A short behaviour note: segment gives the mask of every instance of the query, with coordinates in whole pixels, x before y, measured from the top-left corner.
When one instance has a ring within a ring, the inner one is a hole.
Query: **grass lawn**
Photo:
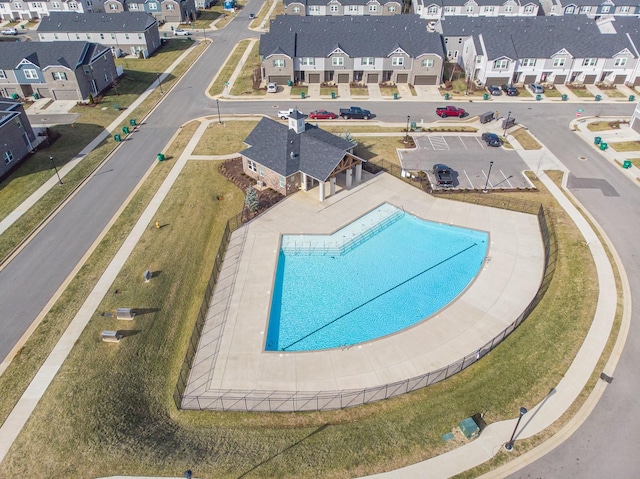
[[[478,130],[477,128],[463,125],[456,126],[443,126],[429,127],[424,129],[423,131],[430,132],[477,132]]]
[[[399,93],[398,90],[397,86],[381,86],[380,89],[382,96],[392,96]]]
[[[213,22],[225,14],[223,10],[223,6],[222,2],[218,2],[217,4],[210,8],[206,9],[198,9],[199,13],[197,18],[195,22],[191,22],[195,30],[210,29]],[[194,30],[193,34],[197,34]]]
[[[577,96],[583,98],[593,98],[594,96],[590,91],[585,88],[570,88],[572,92],[573,93]]]
[[[209,90],[209,94],[213,96],[222,94],[226,85],[223,84],[229,80],[250,42],[249,38],[239,42],[235,47],[228,59],[218,73]]]
[[[308,97],[308,86],[292,86],[291,89],[290,95],[293,97],[299,98],[301,97],[301,93],[305,92],[305,97]]]
[[[250,28],[261,28],[264,21],[267,20],[265,27],[268,28],[271,20],[276,16],[284,14],[284,6],[283,2],[278,1],[276,6],[270,18],[266,19],[266,17],[273,4],[273,2],[278,0],[267,0],[263,5],[255,19],[250,23]]]
[[[222,155],[235,153],[247,147],[243,141],[257,124],[257,121],[230,121],[222,124],[215,122],[211,123],[195,148],[193,154],[196,155]]]
[[[619,129],[620,122],[594,121],[596,122],[591,122],[587,124],[587,129],[591,131],[603,131],[608,130]]]
[[[334,87],[321,87],[320,90],[320,95],[325,96],[331,96],[332,92],[337,96],[338,94],[338,90],[337,86],[332,86]]]
[[[610,147],[616,151],[622,152],[635,151],[640,151],[640,141],[624,141],[622,142],[608,142],[609,147]]]
[[[520,128],[510,133],[522,147],[526,150],[536,150],[541,149],[541,146],[524,128]]]
[[[558,98],[562,96],[562,93],[556,89],[555,88],[553,89],[545,89],[544,96],[550,98]]]
[[[365,85],[361,86],[350,86],[350,92],[352,96],[368,96],[369,94],[368,87]]]
[[[354,149],[354,153],[358,156],[366,160],[377,164],[384,160],[400,166],[400,163],[397,154],[396,148],[404,148],[403,140],[404,136],[359,137],[355,134],[353,139],[359,143]],[[352,133],[354,131],[348,130]]]
[[[532,94],[528,88],[523,87],[521,88],[517,88],[519,93],[519,95],[517,96],[532,97]]]
[[[253,89],[253,75],[256,68],[259,72],[260,65],[259,50],[259,42],[256,42],[253,47],[236,80],[231,87],[231,95],[237,96],[248,95],[266,95],[266,89],[263,88],[259,89]]]
[[[417,96],[417,93],[414,86],[412,84],[408,84],[412,96]]]
[[[613,98],[627,98],[627,95],[626,95],[622,92],[614,88],[607,88],[609,89],[604,89],[602,90],[604,94],[608,97]]]

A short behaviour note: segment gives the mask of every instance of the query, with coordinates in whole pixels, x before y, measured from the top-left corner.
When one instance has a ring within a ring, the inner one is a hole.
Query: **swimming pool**
[[[331,235],[283,235],[275,279],[265,351],[305,351],[344,347],[389,335],[406,328],[434,314],[458,296],[476,276],[487,253],[488,233],[424,221],[388,204],[384,204]]]

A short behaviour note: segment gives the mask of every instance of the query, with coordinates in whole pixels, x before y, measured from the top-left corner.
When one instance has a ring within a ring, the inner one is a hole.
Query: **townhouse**
[[[102,4],[102,0],[57,0],[53,1],[47,0],[34,1],[14,0],[0,0],[0,20],[14,21],[39,19],[48,15],[52,12],[71,12],[82,13],[96,11],[100,11]]]
[[[437,32],[428,32],[425,23],[417,14],[386,16],[278,16],[271,24],[269,32],[261,36],[259,51],[262,65],[261,72],[262,78],[269,82],[284,83],[291,81],[311,83],[348,83],[352,82],[375,83],[385,82],[410,83],[417,85],[438,85],[441,81],[444,53],[441,37]]]
[[[602,1],[594,0],[541,0],[541,5],[545,15],[585,15],[590,18],[593,18],[607,15],[620,16],[640,16],[640,3],[636,0],[606,0]]]
[[[150,14],[160,22],[172,22],[185,23],[195,20],[197,16],[197,8],[195,0],[105,0],[103,7],[105,13],[117,13],[126,11],[135,12],[144,12]]]
[[[31,126],[22,104],[20,101],[0,96],[0,157],[3,159],[0,162],[0,179],[9,172],[23,160],[35,148],[36,137]]]
[[[413,0],[412,5],[413,12],[417,14],[422,18],[428,21],[434,21],[451,16],[473,16],[477,17],[514,16],[537,16],[538,14],[540,5],[538,0],[531,1],[527,0]]]
[[[358,16],[369,15],[393,15],[402,13],[402,9],[403,3],[398,0],[283,0],[285,15],[318,16],[332,15],[336,16],[347,15],[354,15]]]

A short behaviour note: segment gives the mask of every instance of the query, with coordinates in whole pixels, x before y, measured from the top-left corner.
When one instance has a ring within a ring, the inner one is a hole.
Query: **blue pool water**
[[[458,296],[476,276],[487,253],[488,233],[424,221],[386,204],[329,236],[283,236],[279,256],[265,350],[270,351],[305,351],[342,347],[367,341],[397,332],[431,316]]]

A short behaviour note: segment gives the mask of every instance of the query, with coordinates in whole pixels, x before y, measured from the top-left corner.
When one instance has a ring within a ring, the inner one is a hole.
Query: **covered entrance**
[[[316,184],[319,186],[318,197],[319,201],[323,202],[325,198],[336,194],[336,186],[339,180],[338,179],[344,172],[344,189],[349,190],[354,184],[359,184],[362,180],[362,164],[365,160],[347,152],[343,158],[325,181],[321,181],[301,171],[300,173],[300,186],[303,191],[308,191],[313,188]]]

